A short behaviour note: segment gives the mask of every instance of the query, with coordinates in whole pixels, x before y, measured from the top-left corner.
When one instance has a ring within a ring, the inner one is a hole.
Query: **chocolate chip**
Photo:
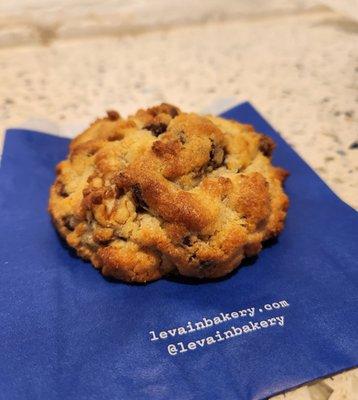
[[[173,118],[177,116],[178,114],[178,112],[176,108],[174,107],[170,107],[169,111],[169,115]]]
[[[210,161],[208,167],[210,167],[213,169],[220,167],[223,163],[225,155],[224,153],[224,149],[221,147],[216,145],[214,141],[214,140],[211,139],[211,145],[210,154],[209,152]]]
[[[275,143],[274,142],[270,137],[263,135],[260,138],[259,147],[259,151],[261,151],[265,156],[270,157],[275,147]]]
[[[123,135],[121,135],[117,133],[117,134],[110,136],[107,138],[107,141],[111,142],[118,141],[122,140],[123,139]]]
[[[167,127],[167,125],[163,123],[158,123],[154,124],[150,124],[144,127],[144,129],[151,131],[153,135],[157,137],[158,136],[166,131]]]
[[[67,198],[69,195],[70,194],[66,191],[65,186],[63,183],[59,183],[58,186],[58,195],[64,198]]]
[[[140,184],[134,184],[131,189],[136,205],[136,211],[139,212],[145,212],[147,209],[148,211],[148,206],[144,200],[142,195],[142,191],[139,185]]]
[[[166,103],[163,103],[157,107],[152,108],[153,111],[155,108],[156,115],[163,113],[169,114],[172,118],[176,117],[179,113],[177,108],[170,104]]]
[[[102,199],[102,194],[98,193],[94,193],[91,198],[91,202],[94,204],[98,205],[102,203],[103,197]]]
[[[211,141],[211,147],[209,157],[210,155],[210,160],[213,160],[215,154],[216,146],[214,141],[212,139]]]
[[[98,240],[97,242],[103,246],[108,246],[112,241],[112,239],[108,239],[106,240]]]
[[[119,187],[116,187],[115,195],[116,199],[117,199],[124,195],[124,189]]]
[[[107,116],[111,121],[115,121],[119,119],[120,117],[119,113],[117,111],[113,110],[108,110],[107,112]]]
[[[75,227],[75,220],[73,216],[66,216],[62,218],[63,223],[66,228],[71,231],[74,231]]]
[[[190,236],[185,236],[182,240],[183,245],[188,246],[192,245],[191,244],[191,241]]]

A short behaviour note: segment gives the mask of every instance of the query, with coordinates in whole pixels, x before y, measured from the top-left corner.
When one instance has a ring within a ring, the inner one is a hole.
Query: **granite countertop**
[[[358,25],[330,11],[311,11],[298,14],[272,15],[196,24],[129,35],[124,34],[55,40],[45,45],[34,44],[0,49],[0,130],[28,123],[35,128],[42,120],[51,121],[54,133],[73,135],[77,133],[71,126],[83,127],[96,117],[103,115],[106,109],[118,109],[123,116],[139,108],[162,102],[170,102],[180,106],[183,110],[217,112],[246,99],[253,103],[283,136],[341,198],[353,207],[358,207]],[[342,392],[332,399],[349,399],[343,390],[358,380],[358,373],[353,371],[322,383],[330,394],[338,381]],[[306,399],[305,386],[298,395],[286,399]]]

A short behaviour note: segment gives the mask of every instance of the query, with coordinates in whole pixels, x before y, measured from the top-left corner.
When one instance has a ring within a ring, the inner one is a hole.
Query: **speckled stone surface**
[[[292,16],[274,16],[222,22],[215,22],[129,36],[115,36],[55,41],[47,46],[12,47],[0,50],[0,129],[22,125],[31,119],[33,125],[42,120],[52,121],[54,133],[76,135],[76,130],[68,131],[68,126],[83,127],[96,117],[103,115],[106,109],[117,109],[124,115],[143,107],[164,101],[173,103],[188,111],[215,111],[228,105],[247,100],[253,103],[283,136],[344,201],[358,209],[358,25],[327,11]],[[357,372],[342,375],[351,381],[357,382]],[[306,399],[300,395],[288,398]],[[333,399],[351,399],[346,396]]]

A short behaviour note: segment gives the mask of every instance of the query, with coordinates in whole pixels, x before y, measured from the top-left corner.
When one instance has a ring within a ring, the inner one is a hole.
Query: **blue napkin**
[[[358,214],[337,198],[322,181],[249,104],[245,103],[225,113],[225,117],[252,124],[258,130],[272,137],[278,143],[273,162],[291,171],[286,187],[291,202],[285,229],[277,241],[269,243],[257,258],[246,261],[241,268],[226,278],[205,283],[170,277],[145,285],[132,285],[105,279],[89,264],[76,257],[57,235],[47,212],[48,190],[54,179],[54,166],[67,154],[68,140],[31,131],[11,129],[7,133],[0,175],[0,252],[1,256],[0,293],[0,399],[87,399],[238,399],[243,400],[262,399],[304,383],[358,365],[358,287],[357,258]]]

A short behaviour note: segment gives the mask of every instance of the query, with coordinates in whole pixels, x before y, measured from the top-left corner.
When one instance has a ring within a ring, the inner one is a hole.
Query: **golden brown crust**
[[[289,200],[281,187],[288,172],[272,165],[270,158],[275,145],[272,139],[258,133],[250,126],[216,117],[184,113],[167,103],[145,110],[141,110],[124,121],[116,111],[107,111],[107,117],[98,120],[71,142],[69,157],[57,165],[57,177],[50,191],[49,211],[59,232],[81,257],[89,260],[106,275],[129,282],[144,282],[154,280],[174,271],[183,275],[201,278],[216,278],[224,275],[236,268],[244,257],[255,255],[261,250],[262,242],[280,233],[283,228]]]

